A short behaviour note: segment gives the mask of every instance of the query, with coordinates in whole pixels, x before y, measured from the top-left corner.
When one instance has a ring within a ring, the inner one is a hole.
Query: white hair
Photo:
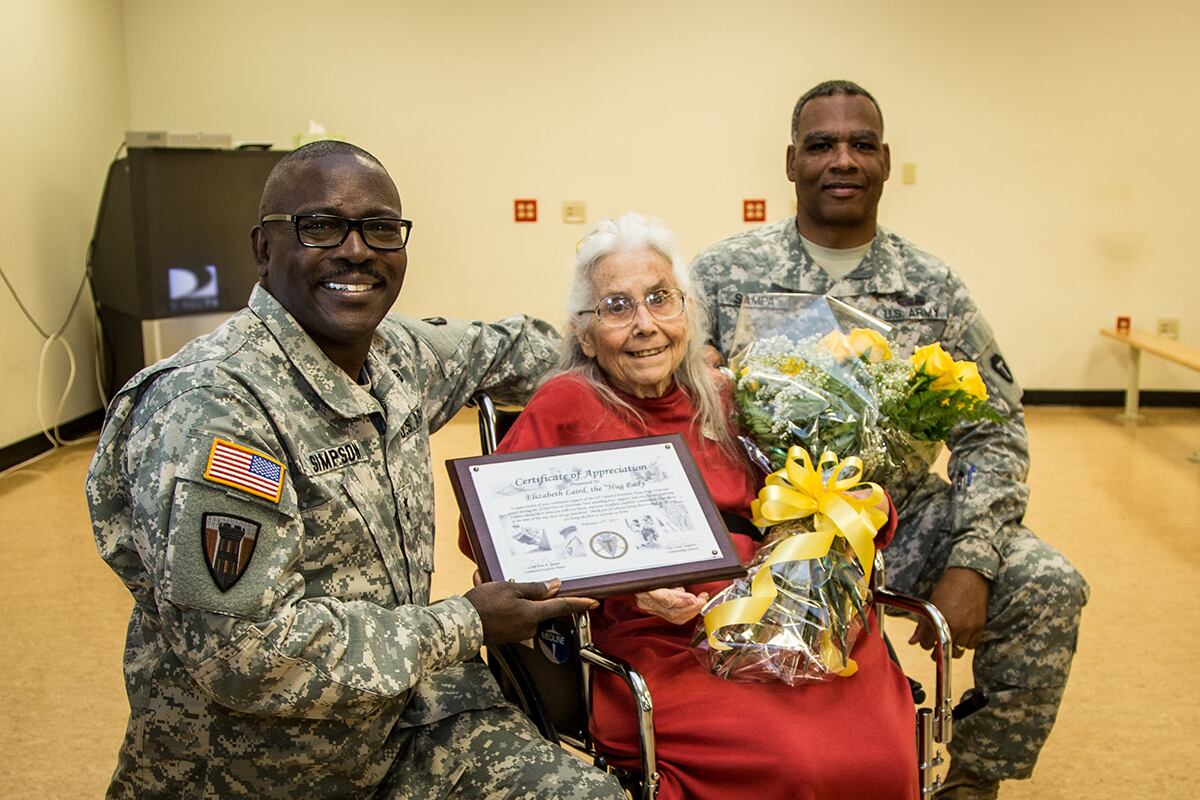
[[[606,219],[597,223],[581,241],[577,250],[572,279],[567,295],[568,333],[565,337],[559,363],[560,372],[576,374],[587,382],[607,404],[640,420],[642,415],[609,387],[598,363],[583,352],[579,339],[592,325],[600,324],[593,313],[578,313],[591,310],[599,300],[594,283],[595,269],[600,261],[612,254],[650,250],[660,255],[669,262],[677,285],[686,295],[685,308],[688,342],[684,355],[673,376],[675,380],[691,399],[696,409],[693,423],[698,425],[702,434],[714,439],[730,455],[739,456],[729,426],[729,420],[716,385],[713,372],[702,355],[709,327],[709,314],[704,302],[691,294],[688,270],[679,252],[674,235],[661,221],[631,211],[615,220]]]

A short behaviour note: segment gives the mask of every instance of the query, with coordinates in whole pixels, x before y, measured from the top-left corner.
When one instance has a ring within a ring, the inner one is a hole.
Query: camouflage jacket
[[[468,600],[458,595],[429,606],[434,520],[429,437],[479,389],[521,401],[556,357],[558,335],[544,322],[517,317],[497,323],[416,322],[389,316],[378,328],[366,364],[369,392],[336,367],[268,292],[256,286],[247,309],[176,355],[141,372],[113,400],[87,480],[87,493],[98,550],[135,597],[124,657],[131,716],[111,795],[147,797],[237,796],[274,797],[367,795],[396,757],[393,731],[500,702],[498,688],[474,656],[483,642],[482,623]]]
[[[805,252],[792,218],[735,235],[708,248],[692,263],[692,289],[712,310],[711,341],[725,354],[729,351],[743,294],[762,292],[800,292],[832,295],[893,325],[893,339],[907,356],[915,347],[938,341],[957,359],[975,360],[990,394],[990,403],[1006,422],[959,425],[946,443],[951,453],[949,473],[953,487],[951,533],[954,539],[948,565],[972,568],[990,579],[997,573],[1001,541],[1024,516],[1028,498],[1027,475],[1029,459],[1020,388],[1002,356],[991,329],[959,277],[942,260],[920,250],[896,234],[881,227],[867,255],[855,270],[835,282]],[[903,480],[895,492],[901,518],[929,493],[928,479],[922,475]]]

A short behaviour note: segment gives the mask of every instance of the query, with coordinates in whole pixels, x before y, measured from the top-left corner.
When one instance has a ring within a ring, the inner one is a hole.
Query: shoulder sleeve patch
[[[994,371],[1010,384],[1014,381],[1014,377],[1010,369],[1002,356],[998,353],[994,353],[991,357],[990,363]]]
[[[204,472],[204,478],[209,481],[233,488],[278,503],[281,495],[286,468],[284,463],[248,447],[214,436]]]
[[[202,532],[201,537],[207,567],[219,589],[224,592],[233,586],[244,574],[252,557],[261,525],[244,517],[204,512],[201,519]]]

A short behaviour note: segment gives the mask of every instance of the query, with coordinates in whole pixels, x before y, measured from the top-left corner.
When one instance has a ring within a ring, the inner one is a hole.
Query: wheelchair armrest
[[[631,692],[637,708],[643,781],[642,797],[653,798],[657,793],[658,776],[653,721],[653,705],[651,695],[643,677],[633,667],[623,660],[606,654],[589,641],[581,646],[579,652],[580,657],[587,665],[598,667],[621,678]]]
[[[933,652],[936,669],[936,698],[933,711],[933,739],[941,744],[951,742],[953,701],[950,676],[951,672],[952,641],[949,627],[940,611],[930,602],[914,597],[897,593],[884,588],[875,588],[874,597],[878,604],[895,608],[914,615],[930,623],[936,634]]]

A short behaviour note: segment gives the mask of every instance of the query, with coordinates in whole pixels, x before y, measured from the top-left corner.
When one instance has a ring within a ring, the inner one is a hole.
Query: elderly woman
[[[628,661],[645,676],[653,697],[661,800],[891,798],[910,800],[917,795],[914,710],[907,682],[889,656],[873,622],[852,651],[860,670],[852,677],[792,687],[782,683],[737,683],[712,676],[689,650],[701,605],[723,584],[705,584],[609,598],[591,613],[594,640],[599,647]],[[568,299],[571,333],[566,339],[560,371],[542,384],[501,444],[502,452],[670,433],[683,433],[720,511],[746,516],[758,481],[739,452],[731,430],[729,386],[702,358],[706,311],[689,297],[686,272],[669,231],[656,221],[632,213],[613,221],[602,221],[581,241]],[[619,680],[595,671],[593,732],[598,746],[614,763],[638,766],[636,720],[630,696]],[[746,534],[732,533],[742,559],[747,562],[761,543]],[[891,520],[880,540],[889,538],[895,526]]]

